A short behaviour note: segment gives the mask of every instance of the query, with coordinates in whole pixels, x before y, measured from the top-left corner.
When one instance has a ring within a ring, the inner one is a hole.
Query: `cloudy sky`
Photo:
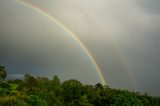
[[[88,49],[101,69],[105,79],[112,88],[120,88],[139,91],[142,92],[147,92],[154,95],[160,95],[160,86],[159,82],[160,70],[160,34],[160,0],[84,0],[40,0],[22,0],[25,2],[33,5],[41,10],[46,12],[51,16],[57,19],[71,31],[75,33],[75,34]],[[14,0],[0,0],[0,64],[5,65],[8,72],[8,78],[22,78],[25,73],[30,73],[37,76],[46,76],[51,78],[54,73],[64,80],[74,78],[89,84],[94,84],[101,81],[96,71],[95,67],[85,52],[75,40],[61,27],[45,15],[32,8]]]

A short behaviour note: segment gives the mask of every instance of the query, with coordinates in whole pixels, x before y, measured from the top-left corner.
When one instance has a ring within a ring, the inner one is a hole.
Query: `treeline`
[[[135,92],[130,92],[126,90],[111,89],[111,88],[105,85],[103,85],[99,83],[95,85],[86,85],[81,83],[80,81],[73,79],[62,82],[60,80],[55,74],[51,80],[46,77],[35,77],[31,75],[27,74],[24,76],[24,80],[17,79],[13,80],[4,80],[2,69],[0,69],[0,80],[1,78],[0,87],[0,106],[160,106],[160,97],[152,97],[145,94],[145,95]],[[4,68],[3,66],[3,70],[4,72]]]

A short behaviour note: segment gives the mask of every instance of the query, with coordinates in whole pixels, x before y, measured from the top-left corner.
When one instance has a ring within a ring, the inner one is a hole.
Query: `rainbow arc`
[[[55,23],[66,32],[69,33],[67,34],[71,36],[69,37],[72,37],[83,50],[87,55],[93,64],[96,69],[99,76],[101,80],[101,83],[106,85],[107,83],[102,73],[102,71],[96,62],[93,56],[89,50],[88,49],[78,37],[75,33],[68,28],[60,21],[55,17],[46,11],[42,9],[37,6],[25,1],[21,0],[16,0],[16,2],[33,10],[40,13],[41,14],[47,17],[54,23]]]

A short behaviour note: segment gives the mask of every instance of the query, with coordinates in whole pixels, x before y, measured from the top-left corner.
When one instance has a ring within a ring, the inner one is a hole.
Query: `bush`
[[[25,104],[25,101],[16,97],[17,96],[6,96],[4,97],[0,97],[0,106],[28,106],[26,102]]]
[[[30,95],[29,97],[28,95],[27,103],[32,106],[48,106],[47,102],[39,97],[40,96],[34,95]]]
[[[3,88],[0,88],[0,96],[5,96],[9,94],[9,91]]]
[[[9,90],[10,89],[10,85],[3,82],[0,82],[0,88],[3,88]]]

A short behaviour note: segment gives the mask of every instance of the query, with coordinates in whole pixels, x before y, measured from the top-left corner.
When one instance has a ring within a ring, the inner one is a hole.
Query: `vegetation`
[[[0,76],[1,80],[0,85],[0,106],[160,106],[160,97],[152,97],[145,94],[145,95],[139,94],[141,93],[130,92],[126,90],[111,89],[111,88],[105,85],[103,85],[99,83],[95,85],[85,85],[81,83],[81,82],[74,79],[68,80],[61,83],[60,79],[55,74],[51,80],[45,77],[35,77],[31,75],[27,74],[24,76],[24,80],[17,79],[11,80],[4,80],[7,74],[5,68],[1,66],[0,69]],[[2,73],[3,70],[3,75]]]
[[[7,74],[7,73],[4,66],[0,66],[0,81],[4,80],[6,78]]]

